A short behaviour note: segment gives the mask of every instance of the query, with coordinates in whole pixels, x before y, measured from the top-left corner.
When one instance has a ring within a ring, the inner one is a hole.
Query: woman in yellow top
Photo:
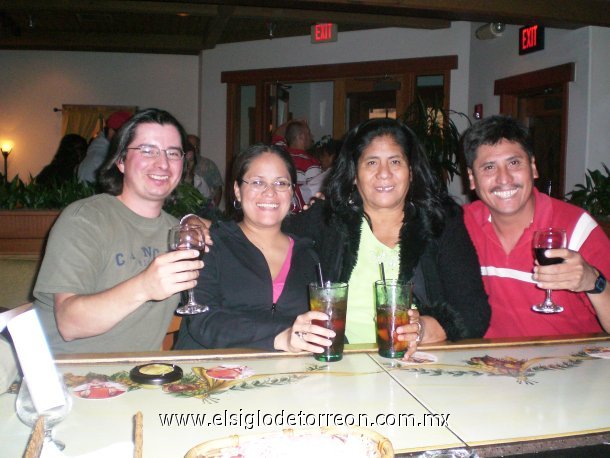
[[[413,322],[398,329],[399,339],[411,342],[411,352],[418,341],[426,343],[483,336],[488,326],[491,312],[482,282],[476,253],[463,223],[462,210],[444,191],[432,173],[426,156],[415,134],[404,124],[392,119],[372,119],[361,124],[348,133],[329,179],[326,201],[286,220],[286,229],[299,235],[311,237],[322,264],[325,279],[349,283],[346,335],[349,343],[375,343],[374,306],[374,282],[380,278],[379,263],[383,262],[386,278],[414,281],[414,298],[421,316],[411,311]],[[316,338],[305,333],[305,338]]]

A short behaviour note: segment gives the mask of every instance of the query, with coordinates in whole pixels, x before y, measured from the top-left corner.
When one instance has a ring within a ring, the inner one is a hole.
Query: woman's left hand
[[[319,320],[326,321],[330,318],[324,313],[315,311],[310,311],[298,316],[292,326],[278,334],[274,341],[274,349],[292,352],[306,351],[316,353],[322,353],[324,349],[332,344],[332,339],[335,335],[335,331],[311,323],[312,320]]]
[[[417,350],[418,343],[423,339],[424,327],[422,318],[417,309],[411,309],[408,311],[410,322],[408,325],[401,326],[396,329],[398,341],[408,341],[409,345],[407,351],[404,356],[404,359],[409,359],[412,354]]]

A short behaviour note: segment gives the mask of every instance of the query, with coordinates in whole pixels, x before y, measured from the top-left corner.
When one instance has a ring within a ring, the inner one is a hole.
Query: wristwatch
[[[601,272],[599,272],[599,275],[596,280],[594,289],[586,291],[587,294],[597,294],[601,293],[605,290],[607,282],[606,278],[605,278]]]

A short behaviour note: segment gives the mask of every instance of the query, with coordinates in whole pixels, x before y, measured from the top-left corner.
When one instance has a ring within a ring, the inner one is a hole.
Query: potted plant
[[[568,202],[578,206],[586,210],[593,216],[608,235],[610,238],[610,169],[602,162],[603,171],[598,169],[592,171],[588,169],[585,175],[585,184],[579,184],[575,185],[575,189],[566,195]]]
[[[96,191],[93,185],[79,182],[77,178],[55,185],[46,185],[40,184],[30,177],[30,181],[27,185],[17,176],[10,182],[0,186],[0,254],[27,254],[40,255],[46,238],[51,227],[57,218],[61,210],[74,201],[93,195]],[[187,213],[197,213],[207,206],[209,201],[204,197],[190,184],[181,183],[167,200],[164,209],[178,218]]]
[[[448,184],[456,175],[460,176],[460,134],[451,116],[455,115],[462,116],[470,123],[468,116],[463,113],[445,109],[439,100],[425,100],[419,97],[408,108],[403,116],[403,120],[414,132],[422,143],[428,157],[432,169],[438,178],[440,183],[446,188]]]

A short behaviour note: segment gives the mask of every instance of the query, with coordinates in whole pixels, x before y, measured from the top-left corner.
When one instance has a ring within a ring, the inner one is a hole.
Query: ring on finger
[[[416,324],[418,328],[417,331],[417,335],[416,342],[421,342],[422,338],[422,332],[423,328],[422,324],[418,321],[414,323]]]

